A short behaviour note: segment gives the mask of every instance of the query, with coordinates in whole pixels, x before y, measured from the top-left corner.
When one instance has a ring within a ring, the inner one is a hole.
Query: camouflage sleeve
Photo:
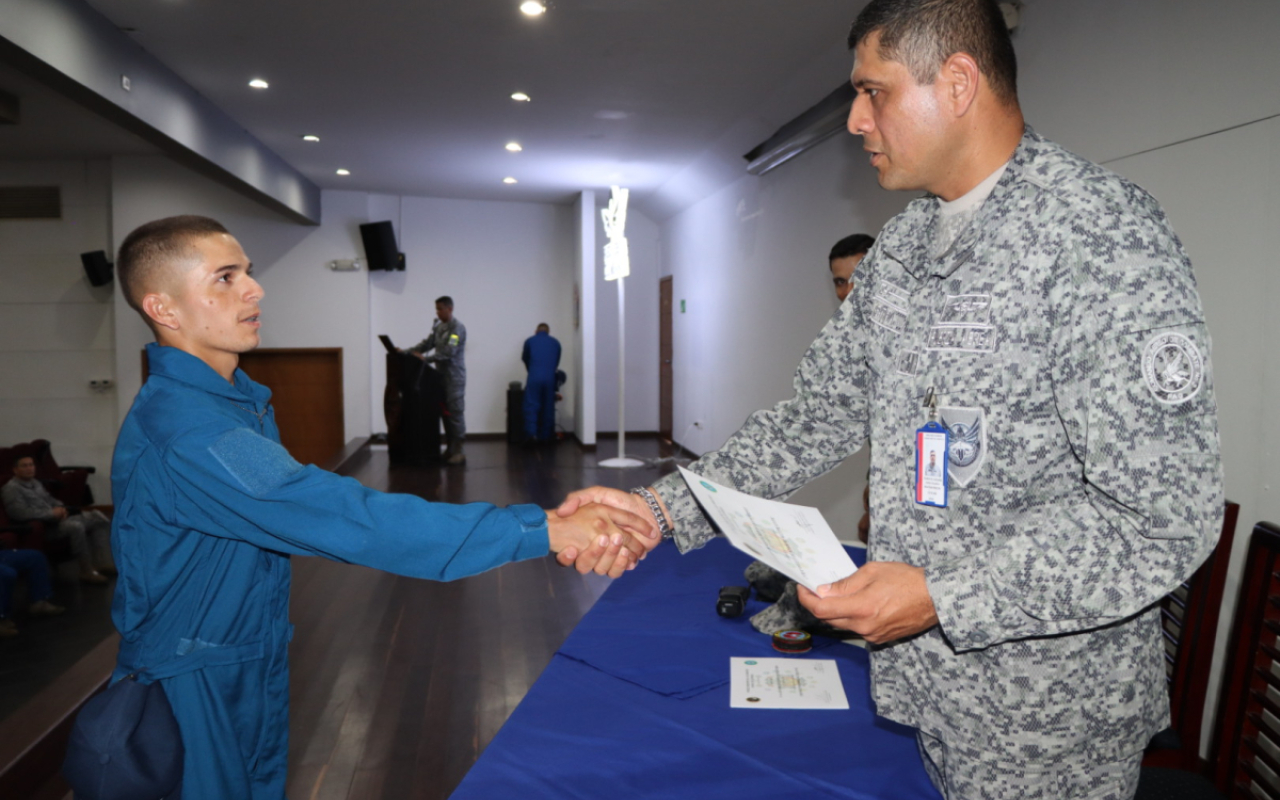
[[[721,448],[699,458],[688,469],[753,495],[774,499],[786,498],[812,479],[836,467],[865,441],[869,431],[866,366],[855,303],[845,303],[806,351],[793,379],[794,396],[769,409],[754,412]],[[654,488],[670,510],[676,531],[675,540],[682,553],[702,546],[716,535],[678,472],[656,481]]]
[[[1071,230],[1048,285],[1051,362],[1048,377],[1063,435],[1078,465],[1080,480],[1030,516],[1021,529],[999,537],[1000,545],[925,570],[943,632],[958,651],[977,649],[1008,640],[1096,629],[1141,612],[1188,577],[1214,547],[1220,527],[1224,500],[1208,337],[1188,258],[1158,210],[1145,217],[1116,213],[1092,218]]]
[[[441,362],[450,360],[465,343],[465,327],[456,320],[452,320],[442,326],[442,330],[437,331],[435,338],[435,346],[433,355],[427,357],[426,362]]]
[[[408,349],[408,352],[421,354],[429,352],[433,349],[433,337],[428,337],[416,345]]]

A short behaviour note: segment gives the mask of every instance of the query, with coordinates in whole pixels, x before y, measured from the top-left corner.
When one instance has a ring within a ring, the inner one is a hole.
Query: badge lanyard
[[[915,431],[915,462],[916,466],[915,503],[944,508],[947,504],[949,433],[937,420],[937,402],[934,390],[931,386],[926,392],[923,406],[929,409],[927,424]]]

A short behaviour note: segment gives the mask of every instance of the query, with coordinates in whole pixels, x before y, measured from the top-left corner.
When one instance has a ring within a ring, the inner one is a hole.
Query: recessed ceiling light
[[[511,99],[518,102],[529,102],[531,99],[529,95],[523,92],[516,92],[510,95]]]
[[[630,116],[628,112],[616,110],[602,110],[595,113],[595,118],[606,120],[622,120],[627,118]]]
[[[506,177],[502,180],[504,184],[515,184],[519,181],[513,177]]]
[[[320,137],[316,135],[312,134],[301,135],[302,139],[307,142],[320,142]]]
[[[350,171],[344,168],[340,168],[336,170],[336,174],[340,176],[347,176],[351,174]]]
[[[521,12],[529,16],[538,16],[546,13],[546,7],[544,3],[539,0],[525,0],[519,7]]]
[[[510,152],[521,152],[523,148],[518,142],[512,141],[505,144],[505,149]]]
[[[252,88],[257,89],[266,89],[270,87],[266,80],[259,78],[255,78],[250,80],[248,85]]]

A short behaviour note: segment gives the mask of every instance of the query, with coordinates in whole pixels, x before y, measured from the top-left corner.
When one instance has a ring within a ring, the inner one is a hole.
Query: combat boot
[[[453,453],[446,455],[445,463],[449,465],[465,465],[466,461],[466,457],[463,451],[463,443],[460,441],[450,443],[449,448]]]

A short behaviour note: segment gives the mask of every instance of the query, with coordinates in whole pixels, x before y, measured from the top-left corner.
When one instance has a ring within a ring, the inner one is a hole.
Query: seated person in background
[[[35,478],[36,467],[32,457],[21,457],[13,463],[13,478],[0,489],[0,494],[6,513],[13,522],[41,521],[49,525],[48,540],[53,541],[67,539],[80,568],[80,580],[85,583],[100,584],[107,582],[107,575],[115,575],[115,570],[110,549],[110,521],[100,511],[90,510],[75,512],[51,495],[41,482]]]
[[[48,599],[53,595],[48,563],[40,551],[29,549],[0,550],[0,638],[9,638],[17,635],[19,631],[12,618],[13,606],[13,595],[16,582],[21,574],[26,576],[28,583],[29,614],[33,616],[55,616],[63,613],[66,609],[53,603]]]

